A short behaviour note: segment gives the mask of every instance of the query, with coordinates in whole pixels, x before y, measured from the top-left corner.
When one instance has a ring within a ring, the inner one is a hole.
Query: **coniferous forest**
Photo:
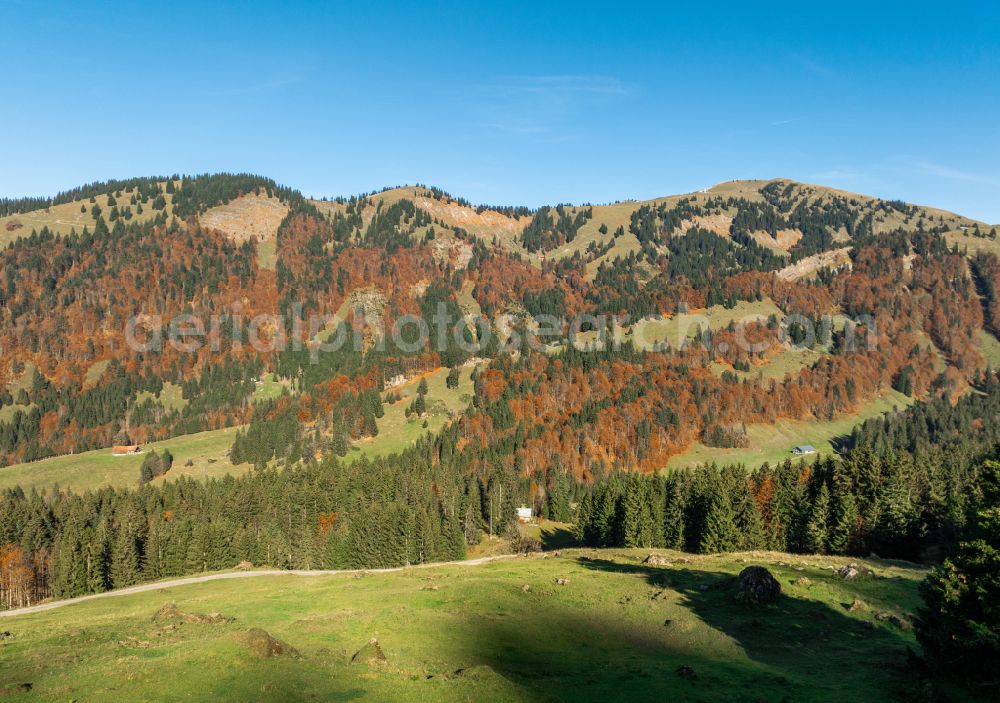
[[[614,473],[583,484],[564,472],[551,474],[543,499],[532,482],[497,461],[479,462],[480,450],[463,447],[458,423],[396,456],[346,463],[332,453],[320,461],[291,461],[286,468],[263,468],[243,477],[204,482],[187,479],[125,490],[104,489],[95,493],[48,496],[11,491],[0,505],[0,540],[22,550],[33,573],[34,600],[50,592],[63,597],[117,588],[163,577],[228,568],[241,561],[298,569],[384,567],[460,558],[490,523],[499,534],[509,530],[516,505],[532,504],[549,519],[574,523],[581,543],[591,546],[660,547],[704,553],[762,550],[828,554],[865,555],[933,562],[954,550],[983,507],[982,462],[997,456],[1000,428],[979,424],[980,416],[1000,414],[1000,381],[990,376],[978,390],[957,403],[921,403],[895,417],[866,423],[855,433],[842,459],[792,460],[750,471],[739,465],[711,466],[666,474]]]

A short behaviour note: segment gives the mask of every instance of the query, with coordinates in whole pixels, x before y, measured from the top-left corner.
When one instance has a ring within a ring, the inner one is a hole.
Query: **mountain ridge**
[[[435,188],[417,185],[335,200],[316,200],[252,173],[91,183],[54,199],[48,215],[74,214],[53,229],[15,228],[2,251],[0,343],[11,352],[0,379],[0,434],[6,463],[109,446],[116,435],[129,434],[139,442],[248,423],[255,413],[254,383],[267,374],[294,395],[294,404],[319,401],[305,390],[326,383],[327,403],[346,402],[345,389],[364,405],[390,376],[456,366],[470,357],[454,344],[413,354],[396,351],[379,360],[368,353],[399,319],[444,305],[454,314],[482,314],[499,339],[504,315],[523,326],[542,313],[567,321],[582,314],[630,315],[630,323],[612,334],[645,352],[659,344],[723,380],[720,394],[733,379],[790,383],[796,375],[812,377],[817,394],[807,407],[789,397],[785,412],[824,420],[858,410],[890,386],[913,394],[965,392],[993,353],[991,325],[972,313],[1000,310],[994,284],[996,234],[951,213],[779,179],[725,182],[699,192],[605,205],[544,206],[538,209],[475,206]],[[283,316],[264,329],[279,336],[295,303],[312,315],[337,314],[350,325],[359,323],[351,311],[360,303],[368,321],[359,355],[317,365],[285,352],[200,348],[195,355],[171,347],[150,355],[135,353],[122,335],[131,320],[168,320],[183,313],[209,317],[236,306],[248,317]],[[883,311],[884,304],[865,290],[891,290],[893,279],[905,283],[884,317],[891,338],[905,346],[865,388],[864,397],[829,399],[834,409],[821,407],[821,379],[849,368],[833,351],[853,318]],[[700,423],[639,463],[649,471],[710,431],[718,444],[730,421]],[[835,323],[813,350],[792,348],[782,315],[802,315],[812,324],[828,317]],[[707,357],[693,356],[678,320],[692,310],[703,316],[699,334],[717,337]],[[338,447],[373,436],[378,418],[360,414],[357,423],[335,428]],[[757,351],[739,350],[730,336],[736,321],[772,338]],[[593,458],[610,462],[624,450],[595,452]],[[580,337],[595,342],[604,332],[590,327]],[[492,347],[480,355],[497,360],[504,354]],[[33,210],[6,216],[30,221]],[[733,318],[736,309],[752,313],[746,321]],[[339,372],[350,380],[330,386]],[[164,387],[175,401],[160,402]]]

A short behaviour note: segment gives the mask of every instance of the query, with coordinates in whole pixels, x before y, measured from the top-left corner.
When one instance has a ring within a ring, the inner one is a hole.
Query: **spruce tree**
[[[84,557],[87,569],[87,590],[94,593],[108,590],[111,585],[110,573],[111,551],[111,543],[110,532],[107,519],[103,518],[96,529],[93,539],[84,548]]]
[[[625,490],[618,504],[618,510],[616,518],[618,525],[618,534],[614,542],[628,548],[653,546],[654,525],[649,512],[649,506],[646,498],[645,483],[640,476],[630,475],[626,480]]]
[[[591,492],[586,492],[578,502],[577,513],[577,518],[574,525],[574,535],[577,541],[583,544],[589,544],[587,537],[591,529],[591,523],[593,519],[593,500]]]
[[[163,554],[162,521],[159,517],[154,517],[149,527],[144,547],[142,569],[142,575],[145,580],[155,580],[164,576]]]
[[[976,523],[956,552],[932,572],[920,589],[924,602],[916,623],[916,634],[931,670],[938,676],[967,684],[982,691],[986,696],[1000,684],[995,664],[1000,654],[1000,610],[996,607],[1000,599],[1000,462],[986,461],[980,473],[983,497],[978,510]]]
[[[675,477],[669,480],[664,514],[663,531],[665,548],[682,551],[685,547],[685,534],[684,515],[685,505],[684,494],[680,477]]]
[[[737,495],[734,507],[736,528],[738,539],[738,549],[742,551],[752,551],[765,549],[767,545],[767,538],[762,518],[758,504],[746,481],[742,481],[741,489]]]
[[[68,525],[59,539],[56,552],[56,567],[52,582],[52,591],[61,598],[67,598],[87,593],[87,576],[84,559],[82,558],[81,537],[79,529],[76,525]]]
[[[112,551],[110,572],[113,588],[120,588],[138,583],[141,578],[140,562],[141,558],[139,549],[138,538],[132,525],[127,524],[119,526]]]
[[[828,526],[830,506],[830,500],[829,491],[825,482],[820,487],[813,501],[804,530],[804,550],[810,553],[821,554],[826,553],[828,537]]]
[[[715,553],[733,551],[738,548],[739,538],[735,524],[735,515],[729,495],[723,490],[719,489],[713,495],[710,502],[699,547],[700,553]]]
[[[441,553],[444,558],[450,560],[460,560],[465,558],[466,554],[465,542],[460,522],[457,516],[446,510],[444,514],[441,531],[442,535],[442,548]]]
[[[193,527],[186,557],[187,570],[191,572],[201,572],[209,569],[209,555],[211,544],[210,526],[207,522],[199,521]]]
[[[609,482],[601,486],[601,491],[595,492],[592,528],[586,542],[588,546],[600,547],[605,546],[613,546],[613,534],[617,504],[617,482]]]
[[[854,552],[856,545],[856,536],[859,517],[857,506],[853,494],[848,490],[844,490],[837,495],[833,505],[833,512],[830,524],[827,543],[830,552],[836,554],[849,554]]]
[[[346,544],[345,533],[340,529],[334,529],[327,534],[324,546],[324,566],[328,569],[339,569],[348,567],[350,563],[346,550]]]

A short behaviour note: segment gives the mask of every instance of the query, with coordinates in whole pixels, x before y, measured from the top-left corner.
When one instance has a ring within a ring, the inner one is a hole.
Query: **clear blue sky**
[[[226,170],[259,172],[315,196],[349,194],[407,182],[434,184],[477,202],[534,205],[559,202],[598,202],[685,192],[732,178],[786,177],[938,206],[1000,224],[1000,12],[993,3],[788,3],[668,3],[616,8],[587,3],[503,3],[490,10],[473,3],[420,2],[395,9],[384,3],[217,3],[97,4],[1,0],[0,195],[48,194],[80,183],[113,177]]]

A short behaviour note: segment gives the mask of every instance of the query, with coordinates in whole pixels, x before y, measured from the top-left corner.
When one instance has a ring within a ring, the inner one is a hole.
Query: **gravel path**
[[[417,569],[434,568],[444,566],[475,566],[503,559],[510,558],[514,555],[501,555],[468,560],[423,564],[414,566],[377,569],[339,570],[288,570],[268,569],[228,572],[187,577],[138,585],[111,591],[77,597],[69,599],[47,602],[32,606],[9,610],[0,610],[0,618],[6,618],[46,611],[91,600],[116,597],[173,587],[219,580],[247,578],[266,576],[299,576],[312,577],[358,573],[387,573]]]

